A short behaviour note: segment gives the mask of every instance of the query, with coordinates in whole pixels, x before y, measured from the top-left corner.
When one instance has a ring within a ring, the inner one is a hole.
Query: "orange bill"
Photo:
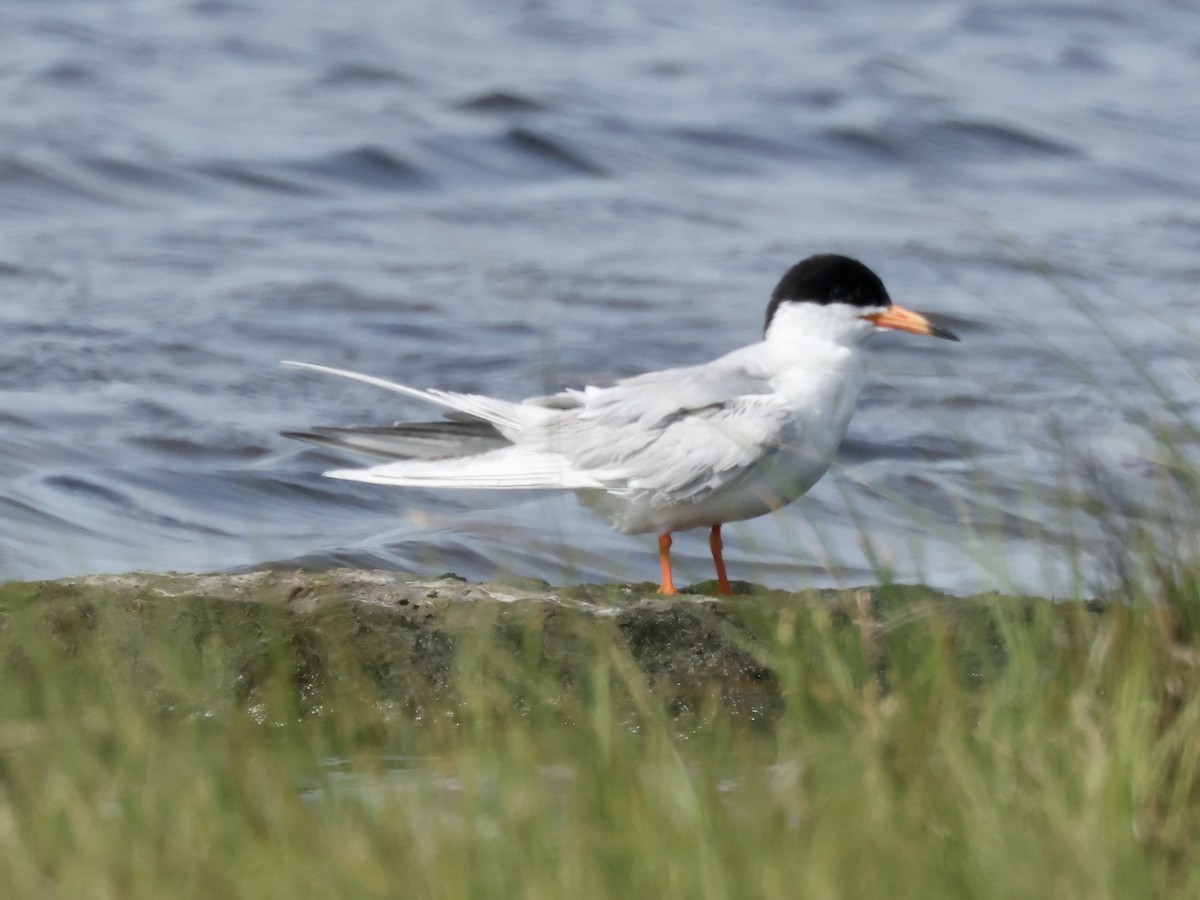
[[[866,314],[862,318],[881,328],[891,329],[921,335],[931,336],[956,341],[960,340],[957,336],[947,330],[934,326],[925,316],[902,307],[894,305],[882,312]]]

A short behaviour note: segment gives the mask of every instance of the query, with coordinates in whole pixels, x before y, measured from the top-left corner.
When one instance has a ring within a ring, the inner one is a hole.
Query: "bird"
[[[372,484],[429,488],[570,490],[624,534],[657,534],[662,595],[678,594],[670,557],[673,532],[707,527],[719,596],[733,593],[723,556],[722,524],[770,514],[806,494],[828,470],[845,435],[866,377],[859,346],[872,335],[890,330],[956,341],[959,337],[892,301],[881,279],[861,261],[840,254],[822,253],[802,259],[785,273],[769,297],[762,340],[705,363],[637,374],[606,386],[590,386],[518,401],[436,389],[422,390],[361,373],[304,362],[285,361],[283,365],[356,380],[442,408],[444,420],[379,427],[319,427],[306,432],[284,432],[287,437],[388,459],[372,467],[326,471],[328,477]]]

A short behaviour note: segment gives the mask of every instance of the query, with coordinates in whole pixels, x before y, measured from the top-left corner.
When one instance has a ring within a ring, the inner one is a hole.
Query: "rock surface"
[[[0,609],[18,605],[37,610],[67,642],[104,632],[138,655],[138,634],[167,633],[182,647],[195,648],[217,640],[247,696],[253,693],[262,673],[284,655],[303,696],[320,697],[322,685],[352,670],[417,710],[434,702],[443,706],[463,678],[507,677],[492,648],[499,647],[521,666],[531,667],[568,690],[587,682],[597,666],[640,672],[647,686],[677,711],[696,710],[714,702],[755,719],[769,718],[780,703],[778,679],[771,666],[770,639],[795,626],[797,610],[819,606],[854,640],[871,641],[884,610],[933,604],[950,609],[965,602],[921,587],[899,586],[789,593],[739,585],[737,596],[717,598],[696,592],[665,599],[650,585],[590,585],[558,587],[534,581],[473,584],[451,575],[427,578],[396,572],[340,569],[327,571],[258,571],[224,574],[129,573],[0,586]]]

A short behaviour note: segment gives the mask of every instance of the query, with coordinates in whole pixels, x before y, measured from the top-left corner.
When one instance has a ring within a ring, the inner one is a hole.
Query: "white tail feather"
[[[614,482],[602,480],[609,472],[584,473],[571,468],[564,458],[556,454],[536,453],[510,447],[467,457],[433,460],[405,460],[362,469],[344,469],[325,472],[328,477],[369,483],[402,486],[443,487],[470,489],[564,489],[609,488]]]
[[[474,394],[463,394],[438,390],[420,390],[376,377],[347,370],[296,361],[283,361],[282,365],[351,379],[458,412],[489,422],[507,436],[518,432],[525,427],[554,415],[554,411],[539,407],[525,405]]]

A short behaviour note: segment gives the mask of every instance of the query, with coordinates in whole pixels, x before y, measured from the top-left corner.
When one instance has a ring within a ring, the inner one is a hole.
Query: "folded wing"
[[[765,380],[736,365],[667,370],[629,379],[607,388],[591,388],[515,403],[477,395],[419,390],[357,373],[306,364],[291,365],[350,378],[444,407],[452,421],[360,429],[323,428],[290,436],[324,445],[382,456],[396,461],[364,469],[340,469],[325,473],[331,477],[380,484],[477,489],[600,489],[613,494],[632,495],[656,505],[697,500],[723,488],[781,447],[795,421]]]

